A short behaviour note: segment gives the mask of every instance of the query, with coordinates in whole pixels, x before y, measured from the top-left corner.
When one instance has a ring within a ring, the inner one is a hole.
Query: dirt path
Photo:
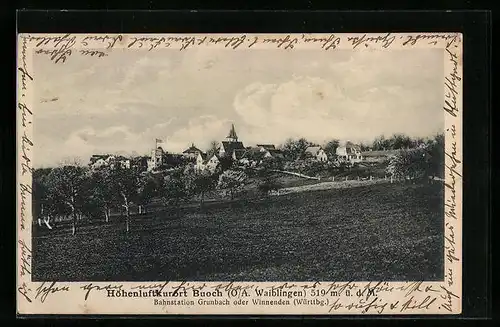
[[[319,180],[319,178],[317,177],[308,176],[306,175],[294,172],[285,171],[279,170],[270,170],[273,172],[281,173],[283,174],[295,176],[307,179],[315,180]]]
[[[292,193],[304,192],[308,191],[321,190],[337,189],[354,187],[385,183],[390,183],[390,180],[379,179],[377,180],[364,180],[356,181],[358,180],[346,181],[341,181],[323,182],[315,184],[290,187],[280,189],[278,192],[275,192],[271,195],[282,195]]]

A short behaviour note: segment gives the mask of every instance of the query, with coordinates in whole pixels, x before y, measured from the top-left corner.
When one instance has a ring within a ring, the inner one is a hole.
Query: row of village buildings
[[[192,162],[196,170],[201,171],[207,170],[212,172],[216,170],[221,163],[221,159],[225,157],[230,156],[234,162],[247,167],[255,167],[266,160],[283,159],[284,156],[282,151],[272,144],[258,144],[254,146],[245,147],[238,138],[233,124],[226,140],[220,142],[217,151],[210,155],[199,149],[193,144],[180,154],[176,154],[165,152],[162,147],[157,146],[152,151],[150,156],[143,156],[132,158],[128,158],[123,156],[107,155],[93,155],[90,160],[90,166],[93,170],[108,166],[112,168],[118,166],[127,169],[133,167],[137,168],[142,171],[154,171],[166,166],[173,166],[188,162]],[[379,151],[375,151],[361,152],[360,146],[347,141],[345,145],[337,147],[335,159],[353,163],[360,162],[364,160],[369,161],[377,160],[388,155]],[[305,151],[307,156],[319,162],[328,162],[330,159],[326,151],[320,146],[310,146]]]

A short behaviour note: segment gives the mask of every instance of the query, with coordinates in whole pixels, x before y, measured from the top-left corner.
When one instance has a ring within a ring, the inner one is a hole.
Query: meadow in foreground
[[[123,223],[119,222],[81,227],[79,234],[57,233],[33,237],[33,281],[133,281],[181,280],[220,281],[344,281],[379,280],[392,281],[415,280],[443,280],[443,184],[390,184],[386,183],[349,188],[305,192],[272,197],[257,201],[239,201],[185,209],[180,216],[166,211],[147,217],[138,217],[132,220],[130,233],[125,233]]]

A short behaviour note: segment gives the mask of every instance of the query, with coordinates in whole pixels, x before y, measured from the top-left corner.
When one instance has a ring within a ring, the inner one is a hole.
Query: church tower
[[[232,142],[238,142],[238,138],[235,129],[234,124],[232,124],[231,128],[227,137],[226,136],[227,141]]]

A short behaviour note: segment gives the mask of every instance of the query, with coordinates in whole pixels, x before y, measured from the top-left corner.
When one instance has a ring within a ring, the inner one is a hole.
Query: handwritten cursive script
[[[366,47],[374,43],[376,44],[380,42],[381,43],[383,48],[387,48],[391,46],[391,44],[395,41],[396,37],[390,33],[385,34],[387,35],[381,36],[367,36],[367,34],[365,34],[360,37],[348,37],[347,40],[352,43],[353,49],[354,49],[361,45],[363,45]]]
[[[18,241],[19,246],[20,256],[20,272],[21,276],[23,276],[27,274],[31,274],[31,263],[32,253],[31,249],[27,246],[23,239]]]
[[[27,40],[35,43],[35,54],[44,54],[49,56],[51,61],[55,63],[64,63],[73,52],[72,48],[76,43],[76,36],[71,34],[66,34],[63,36],[26,36]]]
[[[454,117],[456,117],[456,113],[458,112],[457,103],[458,88],[458,84],[461,80],[461,78],[458,74],[458,56],[454,53],[447,49],[446,50],[449,56],[449,59],[453,66],[451,73],[445,77],[445,86],[447,89],[445,96],[446,99],[445,102],[444,110],[448,113]]]
[[[26,206],[27,196],[28,194],[32,195],[32,188],[30,185],[24,184],[20,184],[20,216],[21,230],[24,230],[26,226],[25,227],[26,221]]]
[[[98,291],[117,290],[122,290],[123,286],[124,285],[120,284],[115,285],[109,284],[104,286],[94,285],[93,283],[89,283],[80,287],[81,289],[85,291],[85,295],[84,300],[87,301],[92,291]]]
[[[56,286],[56,282],[47,283],[49,282],[44,282],[36,289],[36,293],[35,298],[40,300],[40,302],[44,303],[47,298],[50,294],[52,294],[60,292],[69,292],[69,286]]]

